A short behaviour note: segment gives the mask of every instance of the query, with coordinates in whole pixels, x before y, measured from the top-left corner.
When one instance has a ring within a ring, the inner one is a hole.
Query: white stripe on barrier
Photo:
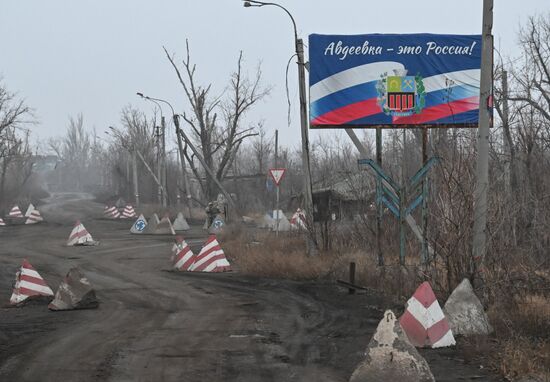
[[[53,291],[48,287],[47,286],[43,286],[25,281],[26,280],[20,280],[20,282],[19,287],[35,291],[36,292],[53,295]]]
[[[21,275],[24,275],[36,278],[42,279],[42,278],[39,274],[39,273],[34,270],[26,268],[21,268]]]
[[[424,328],[428,329],[440,321],[445,318],[437,300],[432,303],[429,308],[425,308],[414,296],[408,302],[407,309]]]

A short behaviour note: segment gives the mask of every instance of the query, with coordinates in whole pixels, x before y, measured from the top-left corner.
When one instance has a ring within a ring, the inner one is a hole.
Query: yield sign
[[[278,187],[285,173],[286,169],[284,168],[279,168],[275,169],[270,169],[269,172],[274,181]]]

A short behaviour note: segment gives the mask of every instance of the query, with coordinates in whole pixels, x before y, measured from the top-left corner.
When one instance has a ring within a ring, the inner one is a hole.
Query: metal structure
[[[304,173],[304,205],[306,217],[306,225],[308,226],[307,235],[307,251],[308,255],[317,255],[318,251],[314,226],[313,217],[313,207],[312,184],[309,151],[309,134],[308,130],[309,126],[307,107],[307,100],[305,74],[304,45],[302,39],[298,38],[297,28],[295,20],[291,13],[284,7],[276,3],[253,0],[248,0],[243,3],[244,7],[253,7],[274,6],[283,10],[290,18],[292,22],[294,32],[295,50],[297,57],[299,80],[300,116],[301,126],[302,150],[302,166]]]
[[[429,171],[435,164],[439,162],[439,158],[432,156],[423,166],[406,184],[399,185],[388,175],[387,175],[379,164],[371,159],[362,159],[358,160],[358,165],[368,165],[375,171],[377,178],[377,206],[386,206],[395,216],[399,221],[400,255],[400,264],[405,265],[406,243],[405,231],[407,219],[417,207],[421,205],[424,207],[428,196],[428,188],[425,181]],[[424,230],[421,241],[423,250],[422,255],[422,264],[428,260],[428,245],[426,235]],[[423,221],[427,213],[427,208],[422,208]]]

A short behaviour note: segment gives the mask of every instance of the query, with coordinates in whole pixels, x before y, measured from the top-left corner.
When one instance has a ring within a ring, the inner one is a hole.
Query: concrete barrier
[[[384,317],[380,322],[375,333],[370,341],[365,354],[365,358],[358,366],[350,378],[350,382],[380,382],[384,381],[407,382],[436,382],[426,361],[409,341],[392,311],[389,310],[384,313]]]
[[[493,329],[489,323],[488,318],[480,301],[475,294],[470,281],[466,278],[454,290],[444,306],[444,311],[449,322],[450,327],[455,335],[471,336],[472,335],[487,335],[491,333]]]
[[[65,310],[86,309],[97,308],[99,304],[94,291],[90,283],[77,268],[71,268],[68,273],[60,285],[56,293],[53,301],[49,304],[48,309],[55,311]]]

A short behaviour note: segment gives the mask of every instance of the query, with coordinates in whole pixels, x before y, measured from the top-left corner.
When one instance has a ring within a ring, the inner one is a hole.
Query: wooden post
[[[355,284],[355,279],[356,263],[354,262],[350,262],[349,269],[349,283],[353,285]],[[349,293],[350,295],[355,294],[355,288],[351,288],[350,286],[349,291]]]

